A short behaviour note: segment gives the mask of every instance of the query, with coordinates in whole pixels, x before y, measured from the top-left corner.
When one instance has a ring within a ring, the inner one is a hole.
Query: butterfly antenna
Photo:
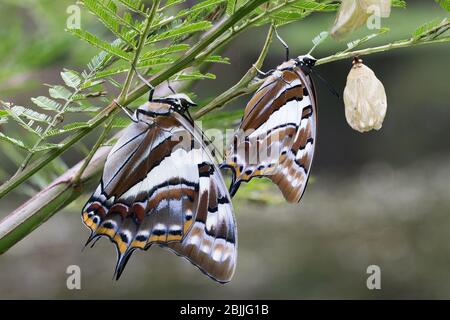
[[[340,98],[340,96],[336,89],[334,88],[332,84],[322,77],[318,72],[313,69],[312,68],[311,73],[314,73],[315,76],[325,84],[330,92],[338,98]]]
[[[151,85],[149,81],[139,73],[134,65],[135,64],[131,64],[131,66],[136,74],[140,80],[150,88],[148,101],[152,101],[153,100],[153,96],[155,89],[155,87]]]
[[[289,47],[286,42],[282,39],[278,33],[277,28],[274,28],[275,33],[278,40],[281,42],[284,47],[286,51],[286,61],[290,60],[289,59],[290,54],[289,53]]]
[[[173,88],[170,83],[170,79],[167,79],[167,85],[170,90],[173,94],[177,94],[177,93]]]

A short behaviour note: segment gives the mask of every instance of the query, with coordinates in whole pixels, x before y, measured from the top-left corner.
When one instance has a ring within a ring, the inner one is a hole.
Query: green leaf
[[[39,107],[45,110],[55,111],[59,111],[61,109],[62,105],[54,100],[51,99],[44,96],[40,96],[36,98],[31,98],[32,102],[35,104]]]
[[[227,4],[226,13],[231,16],[231,15],[235,13],[235,11],[239,8],[243,1],[241,0],[227,0]]]
[[[396,7],[405,8],[406,8],[406,1],[402,0],[392,0],[392,6]]]
[[[385,27],[386,28],[381,28],[378,32],[378,33],[371,34],[359,39],[347,43],[347,47],[346,51],[351,50],[362,44],[363,44],[376,37],[385,33],[389,32],[390,30],[389,28]]]
[[[32,149],[31,151],[35,153],[38,152],[45,151],[49,150],[62,148],[65,145],[61,144],[45,143],[44,144],[40,144],[40,145]]]
[[[187,9],[180,11],[177,15],[178,17],[186,15],[187,12],[191,15],[202,10],[213,8],[219,4],[225,2],[225,0],[205,0]]]
[[[67,107],[65,111],[69,113],[74,113],[93,112],[97,112],[102,108],[86,103],[83,102],[85,101],[78,101],[79,105],[77,106],[71,106]]]
[[[329,4],[319,3],[314,1],[300,0],[301,1],[294,2],[291,6],[292,8],[305,10],[306,11],[334,11],[338,9],[339,5],[333,4]]]
[[[183,3],[186,1],[184,0],[168,0],[163,7],[159,8],[158,11],[159,12],[161,12],[165,10],[178,4]]]
[[[82,82],[82,80],[78,73],[72,70],[69,70],[65,69],[62,73],[61,71],[61,76],[66,85],[73,88],[78,88],[78,87]]]
[[[120,38],[133,47],[135,46],[135,42],[133,38],[133,34],[128,32],[129,29],[121,28],[121,23],[128,27],[128,23],[122,18],[117,14],[117,7],[113,1],[107,1],[105,5],[103,0],[100,1],[96,0],[83,0],[84,5],[95,15],[96,15],[101,22],[114,34],[119,38]]]
[[[131,120],[127,117],[115,117],[112,122],[112,128],[125,128],[129,126],[131,122]]]
[[[15,146],[26,150],[29,151],[29,148],[21,141],[14,138],[10,137],[6,135],[1,132],[0,133],[0,140],[7,142]]]
[[[145,7],[141,0],[117,0],[129,9],[137,13],[139,13],[143,15],[146,15],[148,11]]]
[[[85,89],[91,88],[104,83],[106,81],[102,80],[89,80],[85,82],[80,86],[80,89],[84,90]]]
[[[213,63],[230,64],[230,59],[227,57],[223,57],[219,55],[212,55],[208,57],[203,61],[206,62]]]
[[[57,99],[62,99],[67,101],[71,98],[72,94],[72,92],[68,90],[65,86],[59,85],[55,85],[57,86],[52,86],[49,90],[49,94],[52,98]]]
[[[31,109],[20,106],[13,106],[9,111],[10,115],[14,116],[15,117],[22,117],[27,119],[30,120],[38,122],[43,122],[48,124],[50,120],[50,118],[48,115],[37,112]]]
[[[89,126],[87,123],[83,122],[74,122],[64,126],[63,127],[62,129],[55,129],[49,130],[45,136],[45,137],[49,137],[63,134],[76,130],[88,127]]]
[[[450,0],[435,0],[442,8],[449,12],[450,12]]]
[[[199,21],[201,22],[189,23],[180,25],[173,28],[167,31],[148,38],[147,44],[176,37],[192,33],[209,29],[213,25],[208,21]]]
[[[120,74],[129,71],[129,68],[127,67],[115,67],[117,68],[112,68],[102,71],[101,71],[96,74],[94,79],[99,79],[108,77]]]
[[[184,51],[188,50],[191,47],[187,44],[177,44],[164,48],[156,49],[145,53],[141,55],[140,61],[145,61],[154,58],[164,56],[168,54]]]
[[[130,54],[121,49],[117,46],[104,41],[99,39],[99,38],[87,31],[82,30],[78,29],[67,29],[67,33],[68,32],[94,46],[111,54],[127,61],[131,61],[131,57]]]
[[[89,71],[94,72],[95,72],[102,68],[103,65],[108,59],[111,55],[106,52],[107,51],[103,51],[98,54],[94,56],[88,64],[87,66],[88,66]],[[112,45],[115,46],[115,44]]]
[[[320,34],[315,37],[312,41],[315,47],[316,46],[317,46],[327,39],[329,35],[329,33],[325,31],[322,31]]]
[[[141,68],[153,67],[159,65],[165,65],[173,63],[175,60],[175,58],[158,58],[154,59],[151,59],[138,63],[137,66],[138,69]]]
[[[441,33],[442,33],[449,29],[450,27],[448,19],[446,18],[443,20],[437,18],[433,20],[420,26],[420,27],[416,29],[412,35],[413,39],[419,40],[420,39],[426,37],[431,37],[440,35],[438,34],[434,35],[435,31],[437,31],[442,28]]]
[[[212,79],[212,80],[216,79],[216,76],[214,74],[210,73],[203,74],[198,71],[196,71],[186,74],[178,74],[172,77],[173,80],[183,81],[188,80],[195,80]]]

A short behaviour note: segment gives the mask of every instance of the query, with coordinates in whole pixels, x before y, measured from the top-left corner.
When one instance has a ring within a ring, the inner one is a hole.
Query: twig
[[[340,53],[333,55],[320,59],[316,63],[316,65],[324,64],[340,60],[347,59],[351,58],[355,56],[361,56],[396,49],[416,46],[428,44],[441,43],[450,41],[450,37],[446,37],[438,39],[421,41],[417,41],[414,39],[405,40],[392,43],[376,47],[363,49],[359,50]]]
[[[39,159],[32,163],[26,168],[15,176],[14,179],[10,179],[0,187],[0,199],[33,175],[51,161],[62,154],[73,145],[82,139],[93,130],[100,125],[110,116],[117,111],[117,105],[113,101],[88,122],[89,126],[81,129],[76,133],[62,142],[63,147],[52,150],[45,154]],[[260,5],[269,0],[251,0],[233,15],[221,23],[219,27],[193,47],[182,57],[173,63],[172,66],[153,77],[149,82],[154,86],[156,86],[165,81],[175,74],[189,66],[195,62],[197,55],[230,28]],[[140,85],[126,97],[121,104],[125,106],[131,103],[146,93],[150,89],[145,85]]]
[[[253,67],[249,69],[246,73],[236,84],[226,91],[214,99],[204,107],[197,111],[193,117],[197,119],[210,112],[216,109],[221,107],[225,104],[230,102],[236,98],[240,96],[253,91],[256,90],[256,85],[249,87],[250,82],[254,79],[257,74],[257,69],[261,68],[266,57],[273,37],[274,29],[274,25],[271,25],[268,32],[264,45],[258,58]]]
[[[100,148],[96,153],[89,166],[86,169],[81,177],[79,187],[73,188],[72,178],[79,171],[84,161],[79,163],[53,182],[47,187],[33,197],[2,220],[0,222],[0,254],[4,253],[8,249],[27,235],[57,212],[65,207],[80,196],[84,186],[99,174],[106,158],[112,147],[106,146]]]
[[[141,34],[139,38],[139,42],[137,48],[134,53],[134,57],[131,63],[133,67],[128,72],[124,85],[118,98],[119,103],[123,103],[127,96],[135,70],[134,66],[135,68],[139,59],[147,37],[148,32],[153,21],[161,0],[154,0],[151,9],[150,13],[146,19],[145,27]]]
[[[4,252],[28,234],[55,213],[63,208],[77,198],[80,194],[80,189],[74,187],[72,179],[86,162],[86,160],[70,170],[0,222],[0,253]],[[235,15],[224,21],[217,29],[202,40],[169,68],[152,78],[151,81],[154,86],[164,81],[173,75],[196,62],[201,52],[212,52],[211,48],[216,44],[222,45],[231,39],[236,34],[222,36],[229,28],[259,5],[265,2],[264,0],[253,0],[237,11]],[[9,181],[0,188],[0,198],[23,182],[53,159],[57,157],[105,121],[109,116],[118,111],[113,101],[109,106],[100,112],[98,116],[90,121],[90,127],[82,129],[64,141],[64,146],[60,149],[52,150],[20,173],[17,178]],[[255,91],[263,80],[256,82],[251,81],[256,74],[256,69],[251,68],[237,84],[225,92],[202,109],[197,112],[196,117],[201,116],[230,102],[238,96]],[[356,55],[364,55],[391,50],[397,48],[412,47],[417,45],[437,43],[450,41],[450,37],[428,40],[410,39],[389,44],[382,46],[349,52],[340,53],[327,57],[318,60],[317,65],[350,58]],[[93,156],[92,160],[80,178],[81,185],[88,181],[102,170],[104,161],[111,147],[101,147]],[[142,84],[128,95],[122,104],[127,105],[142,95],[149,89]],[[256,65],[259,68],[265,55],[261,54]],[[249,25],[244,23],[245,28]]]
[[[79,186],[81,177],[92,159],[107,137],[112,127],[114,117],[112,117],[109,122],[104,129],[102,133],[89,153],[85,159],[79,170],[75,175],[72,180],[72,182],[75,187]]]

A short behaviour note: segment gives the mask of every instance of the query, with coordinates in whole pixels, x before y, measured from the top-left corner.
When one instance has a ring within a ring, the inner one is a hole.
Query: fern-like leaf
[[[78,73],[72,70],[69,70],[65,69],[62,73],[61,71],[61,76],[66,85],[72,88],[78,88],[82,82],[82,80]]]
[[[144,16],[147,15],[148,11],[145,6],[142,2],[141,0],[117,0],[129,9],[137,13],[144,15]]]
[[[144,61],[155,58],[167,55],[173,53],[175,53],[185,51],[189,49],[191,47],[187,44],[176,44],[166,48],[154,49],[156,50],[149,51],[141,55],[140,61]]]
[[[74,122],[67,125],[66,125],[61,129],[54,129],[50,130],[46,133],[45,137],[48,137],[55,136],[63,134],[76,130],[88,127],[89,126],[87,123],[83,122]]]
[[[168,31],[149,37],[146,43],[147,44],[169,39],[185,35],[194,33],[200,31],[208,30],[213,25],[208,21],[201,21],[193,23],[185,23],[177,26]]]
[[[6,135],[1,132],[0,133],[0,140],[7,142],[15,146],[25,150],[29,151],[29,147],[28,147],[21,141],[14,138],[10,137]]]
[[[52,111],[58,111],[61,109],[62,105],[54,100],[44,96],[40,96],[36,98],[31,98],[32,102],[42,109]]]
[[[68,29],[67,31],[75,36],[88,43],[115,56],[119,58],[123,59],[127,61],[131,61],[131,57],[130,54],[121,49],[118,45],[111,44],[105,41],[99,39],[98,37],[87,31],[82,30],[78,29]]]
[[[83,0],[84,5],[88,8],[90,12],[97,16],[100,21],[117,37],[120,38],[131,46],[134,47],[136,44],[134,38],[135,33],[130,33],[130,26],[135,29],[133,25],[129,23],[128,18],[124,19],[120,17],[117,13],[117,7],[114,2],[109,0],[105,2],[102,0]]]

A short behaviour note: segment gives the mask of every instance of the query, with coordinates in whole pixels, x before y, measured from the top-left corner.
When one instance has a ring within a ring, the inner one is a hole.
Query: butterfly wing
[[[219,282],[227,282],[231,280],[235,270],[237,255],[237,235],[236,224],[231,203],[230,196],[218,167],[215,163],[214,158],[208,148],[202,147],[203,157],[199,166],[200,177],[199,190],[200,201],[196,217],[191,230],[187,236],[180,242],[169,243],[168,247],[178,254],[185,257],[206,274]],[[200,130],[190,124],[185,118],[178,114],[173,115],[186,127],[196,144],[200,144],[204,146],[203,136]]]
[[[184,256],[210,276],[218,281],[226,282],[231,278],[235,263],[235,251],[229,260],[217,258],[212,250],[216,249],[215,240],[208,239],[211,243],[211,251],[207,251],[203,239],[189,242],[193,237],[192,232],[198,229],[198,220],[205,222],[203,233],[215,234],[213,216],[208,223],[209,216],[204,217],[204,207],[209,210],[208,204],[213,195],[217,196],[216,201],[222,201],[216,186],[212,183],[217,181],[225,188],[223,183],[214,174],[214,164],[202,144],[194,144],[193,128],[188,121],[181,121],[177,117],[160,115],[130,125],[116,144],[108,156],[101,182],[97,189],[83,209],[83,221],[92,231],[89,241],[104,236],[108,237],[116,246],[118,254],[116,269],[116,277],[120,276],[132,252],[137,249],[147,250],[154,243],[170,248],[175,242],[183,245],[173,247],[177,253]],[[232,222],[229,227],[234,229],[234,221],[231,204],[228,200],[226,206]],[[197,244],[203,255],[195,255],[193,244]],[[225,265],[227,272],[223,271]],[[190,250],[185,249],[190,246]]]
[[[230,190],[232,195],[236,192],[241,182],[246,182],[255,177],[268,177],[279,187],[286,199],[291,202],[299,202],[306,187],[312,163],[316,138],[317,106],[314,87],[310,77],[304,74],[300,68],[295,68],[277,71],[265,81],[246,106],[239,130],[234,137],[233,145],[227,153],[226,162],[221,166],[231,168],[233,172],[233,180]]]

